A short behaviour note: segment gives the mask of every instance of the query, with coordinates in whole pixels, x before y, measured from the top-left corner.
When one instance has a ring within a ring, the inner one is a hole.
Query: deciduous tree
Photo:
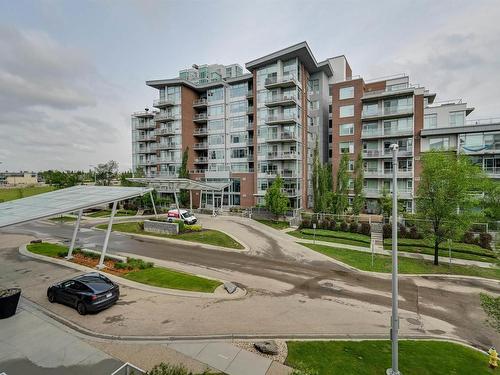
[[[277,220],[278,220],[280,216],[284,215],[287,210],[289,206],[289,199],[283,191],[283,180],[279,175],[268,188],[265,195],[265,201],[266,207],[269,211],[275,215]]]

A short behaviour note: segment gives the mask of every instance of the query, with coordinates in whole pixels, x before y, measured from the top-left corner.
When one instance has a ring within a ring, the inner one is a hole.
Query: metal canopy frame
[[[114,217],[115,215],[118,202],[124,200],[144,195],[150,192],[155,213],[156,214],[152,193],[153,188],[135,187],[116,187],[94,186],[79,185],[72,187],[41,194],[4,203],[0,203],[0,228],[73,212],[78,212],[71,242],[67,257],[67,259],[72,259],[72,255],[75,245],[84,209],[90,208],[106,204],[113,203],[113,207],[111,212],[99,263],[97,268],[101,269],[104,268],[104,261]]]
[[[198,190],[212,193],[212,215],[215,216],[215,192],[221,193],[221,200],[220,209],[223,210],[224,189],[230,186],[230,183],[216,182],[202,182],[186,178],[149,177],[151,178],[128,178],[128,180],[132,182],[146,184],[151,188],[164,193],[173,193],[176,207],[180,218],[180,209],[178,201],[177,192],[181,190],[189,190],[190,194],[190,210],[192,210],[192,190]],[[202,194],[200,194],[200,207],[201,205],[201,198]]]

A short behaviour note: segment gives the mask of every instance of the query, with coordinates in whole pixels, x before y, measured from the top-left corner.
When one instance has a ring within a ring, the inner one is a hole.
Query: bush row
[[[464,234],[463,242],[469,244],[475,244],[483,248],[491,250],[492,249],[491,245],[492,237],[489,233],[485,232],[480,232],[479,236],[475,236],[473,232],[469,231]]]
[[[364,222],[360,224],[360,223],[353,221],[349,223],[345,221],[336,222],[334,219],[326,218],[318,221],[310,218],[303,218],[300,224],[299,229],[307,228],[312,229],[314,223],[318,229],[334,230],[346,232],[357,233],[369,236],[371,232],[371,228],[369,224]]]
[[[126,262],[119,261],[114,264],[114,268],[119,269],[125,269],[130,270],[139,269],[141,270],[151,268],[154,266],[154,262],[147,262],[141,259],[131,258],[128,257]]]

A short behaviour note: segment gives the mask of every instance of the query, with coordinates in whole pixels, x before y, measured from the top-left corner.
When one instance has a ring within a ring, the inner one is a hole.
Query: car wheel
[[[55,296],[54,292],[49,292],[48,295],[48,299],[50,303],[54,303],[55,301]]]
[[[76,308],[79,314],[81,315],[85,315],[87,312],[87,310],[84,304],[80,302],[78,303]]]

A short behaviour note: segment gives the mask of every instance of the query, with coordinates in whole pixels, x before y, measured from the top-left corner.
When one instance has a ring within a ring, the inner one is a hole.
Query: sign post
[[[313,239],[313,244],[315,244],[316,230],[316,223],[313,223],[314,236]]]

